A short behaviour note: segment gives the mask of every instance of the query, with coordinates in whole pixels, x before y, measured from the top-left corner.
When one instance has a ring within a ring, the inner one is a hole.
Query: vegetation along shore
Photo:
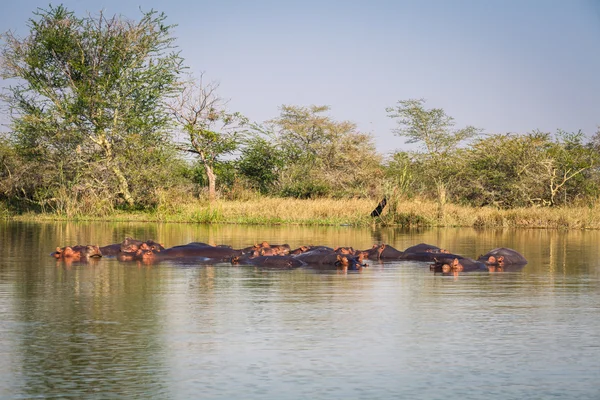
[[[391,118],[397,123],[392,133],[404,137],[411,148],[378,154],[372,134],[359,131],[353,121],[337,121],[328,115],[329,105],[282,105],[269,121],[255,122],[240,113],[227,109],[227,102],[219,97],[217,84],[189,75],[165,16],[154,11],[143,13],[138,21],[105,14],[78,16],[61,5],[34,12],[25,38],[8,31],[2,35],[0,72],[8,84],[1,97],[10,123],[8,131],[0,133],[0,217],[20,219],[83,219],[262,224],[318,224],[505,227],[600,229],[600,132],[557,132],[491,133],[474,126],[456,127],[453,118],[440,108],[428,108],[424,99],[401,100],[382,111],[382,118]],[[386,206],[372,213],[382,199],[386,199]]]

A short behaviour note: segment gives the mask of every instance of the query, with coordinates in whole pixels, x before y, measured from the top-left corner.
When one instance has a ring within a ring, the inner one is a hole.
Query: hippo
[[[95,245],[77,245],[75,246],[69,246],[61,248],[57,247],[55,253],[54,251],[51,255],[57,259],[60,259],[74,261],[86,261],[90,258],[98,258],[103,257],[99,247]]]
[[[152,240],[143,241],[135,239],[128,237],[126,237],[124,241],[120,245],[120,251],[126,253],[136,252],[140,248],[145,249],[149,249],[156,252],[159,252],[165,249],[161,244],[156,242]]]
[[[333,250],[338,254],[343,255],[358,255],[363,253],[359,251],[357,251],[352,247],[337,247]]]
[[[103,246],[99,248],[101,253],[103,257],[113,257],[118,255],[121,251],[121,243],[115,243],[117,244],[106,245],[108,246]]]
[[[306,252],[310,250],[310,248],[309,246],[305,246],[303,245],[296,249],[290,251],[289,255],[295,255],[300,254]]]
[[[482,262],[467,258],[458,258],[453,255],[447,255],[442,257],[436,258],[430,268],[434,272],[448,273],[455,272],[461,272],[488,271],[488,267]]]
[[[437,259],[446,258],[455,258],[460,260],[466,258],[459,255],[449,253],[435,252],[428,252],[424,251],[422,252],[405,253],[400,259],[404,260],[413,261],[433,262]]]
[[[379,245],[375,245],[370,249],[358,252],[366,258],[374,260],[397,260],[402,259],[404,252],[398,250],[391,246],[387,244],[383,244]]]
[[[449,251],[445,250],[433,245],[431,245],[424,243],[420,243],[420,244],[412,246],[404,250],[404,253],[419,253],[423,252],[442,253],[449,253]]]
[[[150,263],[168,260],[200,261],[204,263],[216,263],[224,261],[229,261],[232,257],[242,255],[242,251],[226,247],[219,247],[200,244],[195,242],[184,245],[176,246],[158,251],[150,249],[143,243],[136,252],[123,252],[118,260],[127,261],[139,260]]]
[[[276,245],[274,244],[272,245],[265,241],[264,241],[259,244],[256,244],[253,246],[242,249],[243,254],[272,255],[285,255],[290,254],[291,248],[288,244]]]
[[[482,262],[489,266],[493,266],[504,267],[510,265],[518,265],[523,266],[528,263],[524,256],[512,249],[508,248],[496,248],[483,255],[478,258],[478,261]]]
[[[325,266],[323,265],[348,267],[350,269],[357,269],[366,266],[363,262],[362,256],[346,255],[338,254],[332,250],[322,249],[315,249],[293,256],[296,258],[309,265],[316,265]]]
[[[275,255],[271,256],[260,256],[256,257],[240,256],[231,257],[231,263],[235,265],[252,265],[267,269],[288,269],[300,267],[306,265],[305,263],[295,257],[287,255]]]
[[[100,247],[100,250],[103,256],[107,257],[117,257],[122,256],[122,253],[135,253],[140,247],[146,249],[150,249],[155,251],[159,251],[164,250],[164,247],[160,244],[152,240],[148,240],[144,241],[139,240],[128,237],[126,237],[123,242]]]

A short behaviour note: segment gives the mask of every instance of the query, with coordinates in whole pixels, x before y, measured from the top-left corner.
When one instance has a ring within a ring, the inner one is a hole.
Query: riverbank
[[[421,200],[410,200],[391,202],[380,217],[372,218],[370,214],[378,202],[367,199],[355,199],[345,200],[323,199],[306,200],[283,198],[258,198],[245,201],[232,201],[220,200],[211,205],[204,201],[199,201],[176,205],[160,206],[151,211],[128,212],[117,210],[108,215],[70,215],[51,213],[28,213],[20,215],[11,215],[5,211],[5,218],[24,221],[64,220],[99,221],[177,222],[182,223],[223,223],[276,225],[280,224],[317,225],[345,225],[362,226],[375,225],[417,227],[444,227],[521,228],[582,229],[600,229],[600,207],[543,208],[535,207],[502,210],[489,207],[472,208],[451,204],[440,207],[436,202]]]

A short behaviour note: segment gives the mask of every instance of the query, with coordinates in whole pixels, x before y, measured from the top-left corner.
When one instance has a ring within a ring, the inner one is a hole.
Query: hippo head
[[[129,237],[126,237],[122,243],[121,244],[121,252],[126,253],[134,253],[138,251],[143,242]]]
[[[347,257],[341,255],[337,255],[337,259],[335,263],[336,266],[347,267],[349,263]]]
[[[154,252],[159,252],[165,249],[163,245],[152,240],[148,240],[143,244],[145,245],[151,250]]]
[[[102,254],[99,247],[95,245],[87,245],[85,246],[79,245],[71,247],[67,246],[63,248],[57,247],[55,253],[53,253],[53,256],[58,259],[69,259],[73,261],[77,261],[81,259],[95,258],[102,257]]]

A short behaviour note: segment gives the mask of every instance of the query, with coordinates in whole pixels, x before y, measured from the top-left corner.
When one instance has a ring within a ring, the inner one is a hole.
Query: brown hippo
[[[295,255],[300,254],[306,252],[310,250],[310,248],[309,246],[305,246],[303,245],[296,249],[290,251],[289,255]]]
[[[524,256],[512,249],[508,248],[496,248],[483,255],[478,258],[478,261],[482,262],[489,266],[493,266],[504,267],[510,265],[519,265],[523,266],[528,263]]]
[[[108,246],[103,246],[99,248],[101,252],[103,257],[113,257],[118,255],[121,251],[121,243],[115,243],[117,244],[106,245]]]
[[[165,249],[163,245],[152,240],[148,240],[144,241],[139,240],[128,237],[126,237],[124,241],[120,245],[120,250],[125,253],[136,252],[139,248],[145,249],[149,249],[156,252],[159,252]]]
[[[405,253],[401,258],[402,260],[415,261],[432,262],[436,260],[441,258],[464,259],[465,257],[458,255],[449,253],[435,252],[415,252],[413,253]]]
[[[123,252],[123,257],[120,259],[124,261],[135,260],[141,260],[145,262],[150,263],[167,260],[173,260],[196,261],[204,263],[216,263],[224,261],[229,261],[232,257],[242,255],[242,251],[226,247],[220,247],[200,244],[195,242],[184,245],[176,246],[159,251],[152,250],[143,245],[135,252]]]
[[[284,244],[280,245],[270,244],[264,241],[259,244],[256,244],[253,246],[242,249],[243,254],[256,254],[263,255],[261,254],[270,255],[286,255],[290,253],[291,249],[288,244]]]
[[[378,245],[374,245],[371,249],[359,252],[366,258],[377,260],[400,260],[404,254],[404,252],[398,250],[391,246],[387,244],[382,244]]]
[[[378,260],[381,258],[381,254],[385,248],[386,247],[385,243],[380,245],[375,245],[370,249],[362,251],[357,251],[356,255],[360,255],[364,258],[367,258],[373,260]]]
[[[305,263],[295,257],[287,255],[274,255],[272,256],[263,256],[253,257],[243,256],[239,257],[237,256],[231,258],[231,263],[235,265],[252,265],[267,269],[288,269],[300,267],[306,265]]]
[[[128,237],[126,237],[123,242],[100,247],[100,252],[101,250],[103,256],[114,257],[118,257],[123,255],[120,253],[135,253],[139,248],[150,249],[158,252],[165,249],[161,244],[151,240],[142,241]]]
[[[423,252],[442,253],[450,253],[450,252],[444,249],[442,249],[436,246],[427,244],[425,243],[420,243],[420,244],[412,246],[404,250],[404,253],[419,253]]]
[[[319,265],[323,266],[326,265],[339,267],[338,266],[348,267],[348,269],[357,269],[366,266],[363,262],[362,256],[345,255],[339,254],[332,250],[322,249],[315,249],[317,250],[312,250],[293,256],[296,258],[309,265]]]
[[[63,248],[57,247],[55,253],[54,251],[51,255],[57,259],[61,259],[73,261],[85,261],[91,258],[96,258],[103,257],[99,247],[95,245],[77,245],[75,246],[68,246]]]
[[[453,255],[447,255],[435,259],[433,264],[430,267],[431,271],[444,273],[459,272],[488,271],[487,267],[484,263],[468,258],[459,258]]]

